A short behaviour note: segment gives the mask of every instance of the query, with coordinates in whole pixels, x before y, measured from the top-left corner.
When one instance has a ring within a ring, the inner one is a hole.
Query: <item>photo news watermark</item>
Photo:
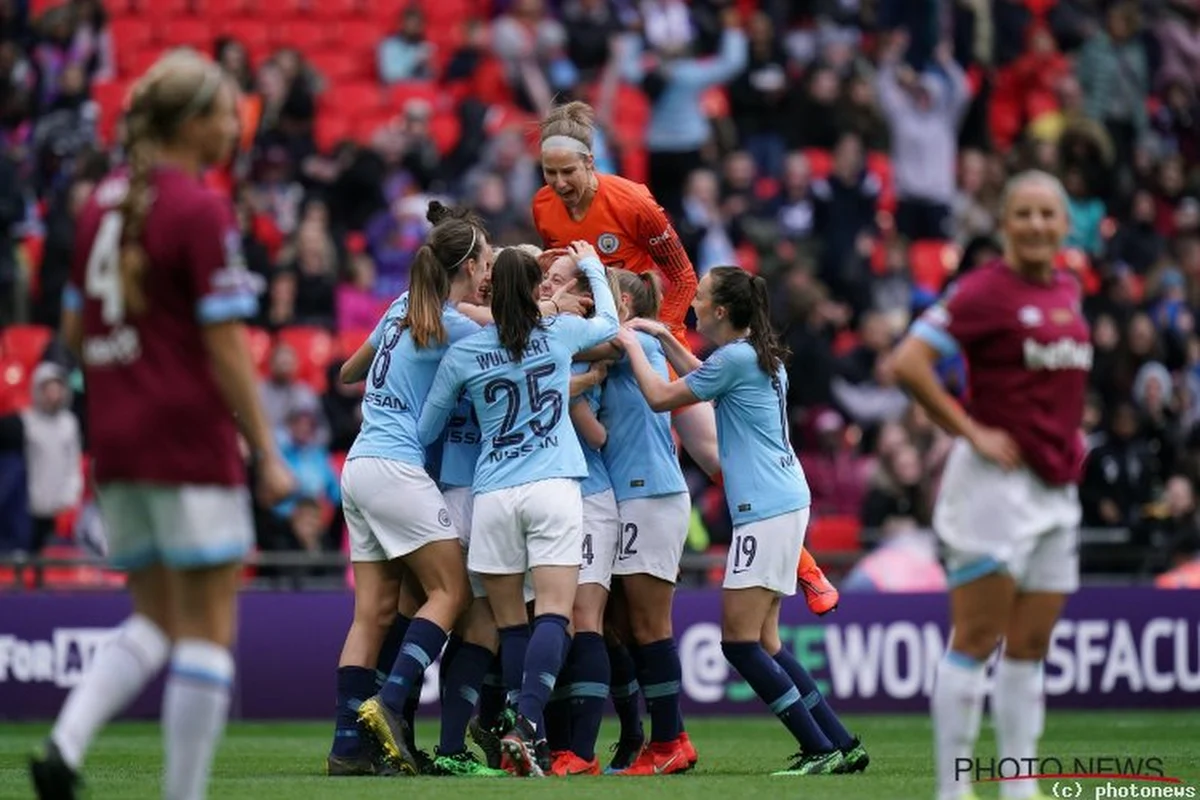
[[[1050,797],[1074,800],[1078,798],[1124,800],[1139,800],[1143,798],[1200,798],[1197,787],[1169,774],[1163,759],[1158,757],[1103,756],[1069,757],[1045,756],[1038,758],[961,758],[955,760],[955,780],[976,783],[996,783],[1035,780],[1045,783],[1041,790]]]

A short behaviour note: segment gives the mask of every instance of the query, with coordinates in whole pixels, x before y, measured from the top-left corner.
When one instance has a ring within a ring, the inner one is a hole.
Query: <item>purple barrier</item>
[[[1047,660],[1046,685],[1052,707],[1200,708],[1200,593],[1143,588],[1088,589],[1073,597],[1055,633]],[[842,608],[827,622],[810,616],[799,597],[786,603],[781,633],[784,643],[807,665],[839,710],[858,712],[925,712],[936,663],[946,643],[946,597],[939,595],[851,595],[844,595]],[[239,672],[233,714],[243,719],[322,718],[333,714],[334,669],[353,606],[348,593],[249,593],[242,597],[238,657]],[[52,717],[113,625],[128,613],[128,600],[118,594],[0,594],[0,719],[43,719]],[[723,659],[720,649],[720,593],[713,591],[680,592],[674,622],[683,666],[684,710],[690,714],[758,713],[760,704]],[[156,717],[161,684],[157,684],[135,703],[130,716]],[[436,700],[437,669],[430,669],[421,699],[428,705]]]

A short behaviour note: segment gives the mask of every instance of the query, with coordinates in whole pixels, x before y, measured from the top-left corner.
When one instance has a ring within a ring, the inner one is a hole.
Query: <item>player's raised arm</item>
[[[645,397],[649,406],[656,412],[669,411],[698,402],[698,398],[684,380],[666,381],[656,373],[638,340],[636,332],[624,326],[618,335],[619,340],[624,348],[632,371],[640,389]]]
[[[595,315],[590,319],[583,320],[585,333],[576,343],[577,351],[588,350],[613,338],[618,333],[619,325],[616,303],[604,268],[591,244],[583,241],[577,241],[571,244],[571,253],[588,279],[592,289],[595,311]]]
[[[669,326],[676,337],[681,338],[686,334],[685,322],[689,308],[695,295],[698,282],[696,272],[678,235],[663,209],[647,195],[635,211],[637,215],[637,230],[640,241],[658,268],[669,282],[663,297],[660,318]]]

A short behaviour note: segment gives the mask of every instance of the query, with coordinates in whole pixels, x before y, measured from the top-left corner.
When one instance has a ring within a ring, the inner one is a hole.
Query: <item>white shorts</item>
[[[452,520],[459,534],[459,538],[465,552],[469,555],[471,530],[473,516],[474,496],[470,487],[454,487],[443,491],[443,495]],[[473,598],[486,598],[486,591],[480,575],[468,569],[468,576]],[[530,602],[534,596],[532,584],[527,575],[525,586],[525,601]]]
[[[133,571],[158,563],[178,569],[197,568],[239,562],[253,549],[255,540],[250,498],[246,487],[203,485],[168,486],[131,482],[111,482],[98,486],[98,500],[107,531],[110,563],[117,569]]]
[[[400,558],[431,542],[459,538],[442,494],[424,469],[400,461],[369,457],[348,460],[343,470],[341,482],[344,513],[349,535],[351,560],[355,562],[377,562]]]
[[[620,530],[620,520],[614,494],[610,489],[583,498],[583,530],[579,584],[598,584],[609,590]]]
[[[723,589],[765,588],[783,596],[791,596],[796,593],[797,569],[810,515],[810,508],[804,508],[734,527],[726,565]]]
[[[1027,467],[1008,472],[977,454],[966,440],[956,440],[948,457],[934,511],[933,525],[942,543],[950,587],[959,586],[1001,570],[1011,575],[1022,591],[1073,593],[1079,586],[1079,560],[1078,547],[1081,510],[1075,485],[1049,486]]]
[[[468,555],[469,571],[493,575],[518,574],[539,566],[579,566],[582,536],[582,502],[577,479],[557,478],[529,483],[475,495],[471,543]]]
[[[681,556],[688,532],[691,514],[690,493],[682,492],[675,494],[631,499],[618,503],[618,512],[621,526],[613,575],[647,574],[673,584],[677,581]]]

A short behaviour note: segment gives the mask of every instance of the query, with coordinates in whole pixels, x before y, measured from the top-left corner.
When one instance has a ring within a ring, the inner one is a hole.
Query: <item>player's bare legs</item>
[[[1016,595],[1015,583],[1007,574],[995,572],[953,588],[950,594],[951,625],[952,629],[950,646],[938,666],[931,706],[935,735],[935,756],[939,800],[954,800],[972,796],[970,783],[955,780],[955,759],[972,757],[980,727],[984,695],[985,663],[1009,625]]]
[[[426,598],[408,627],[399,654],[378,694],[365,701],[359,708],[358,719],[378,744],[395,769],[410,774],[419,773],[425,765],[418,760],[413,748],[411,727],[403,716],[406,705],[419,694],[425,670],[441,652],[449,633],[470,601],[470,590],[461,546],[456,538],[429,542],[402,557],[405,568],[418,580]]]
[[[764,649],[792,680],[822,731],[843,754],[844,762],[841,772],[860,772],[865,770],[869,763],[869,756],[859,740],[848,732],[820,691],[808,670],[783,646],[779,633],[779,621],[781,602],[776,602],[764,623],[761,634],[760,641]]]
[[[1032,759],[1037,757],[1037,746],[1043,730],[1045,715],[1045,700],[1043,688],[1043,661],[1048,650],[1051,634],[1066,601],[1066,595],[1052,592],[1021,592],[1016,595],[1005,637],[1003,656],[996,668],[991,706],[1000,758]],[[1038,796],[1037,781],[1014,781],[1001,784],[1001,798],[1032,798]]]
[[[172,596],[169,575],[163,566],[156,564],[128,574],[127,585],[133,600],[133,614],[120,625],[112,638],[100,648],[80,683],[72,690],[56,721],[49,744],[72,771],[78,772],[94,737],[104,725],[134,699],[162,668],[170,652]],[[65,792],[73,791],[69,774],[61,778],[69,785],[60,788]],[[42,777],[48,780],[55,777],[47,770]],[[53,754],[42,755],[43,760]]]
[[[166,742],[164,795],[172,800],[198,800],[205,796],[210,767],[227,718],[235,664],[231,651],[236,629],[237,594],[241,570],[240,563],[171,572],[169,593],[173,596],[173,629],[175,637],[169,676],[164,693],[162,719]]]
[[[377,773],[376,760],[361,739],[357,719],[357,711],[362,702],[374,695],[376,690],[376,666],[385,640],[395,621],[400,600],[403,571],[398,562],[354,562],[352,566],[354,577],[354,615],[340,655],[337,672],[337,707],[334,739],[327,761],[327,773],[332,776],[368,775]]]
[[[701,402],[679,409],[673,415],[673,424],[684,448],[695,463],[711,478],[718,479],[720,472],[716,426],[715,411],[711,403]],[[838,591],[825,575],[806,548],[801,553],[798,577],[810,610],[819,617],[836,609],[840,598]]]
[[[802,752],[786,772],[792,774],[826,774],[841,770],[844,761],[842,753],[824,732],[806,705],[805,698],[788,673],[768,653],[763,644],[764,632],[770,633],[769,621],[777,619],[781,598],[775,591],[760,587],[724,589],[722,593],[722,650],[727,659],[795,738]],[[774,639],[778,639],[776,625]]]

